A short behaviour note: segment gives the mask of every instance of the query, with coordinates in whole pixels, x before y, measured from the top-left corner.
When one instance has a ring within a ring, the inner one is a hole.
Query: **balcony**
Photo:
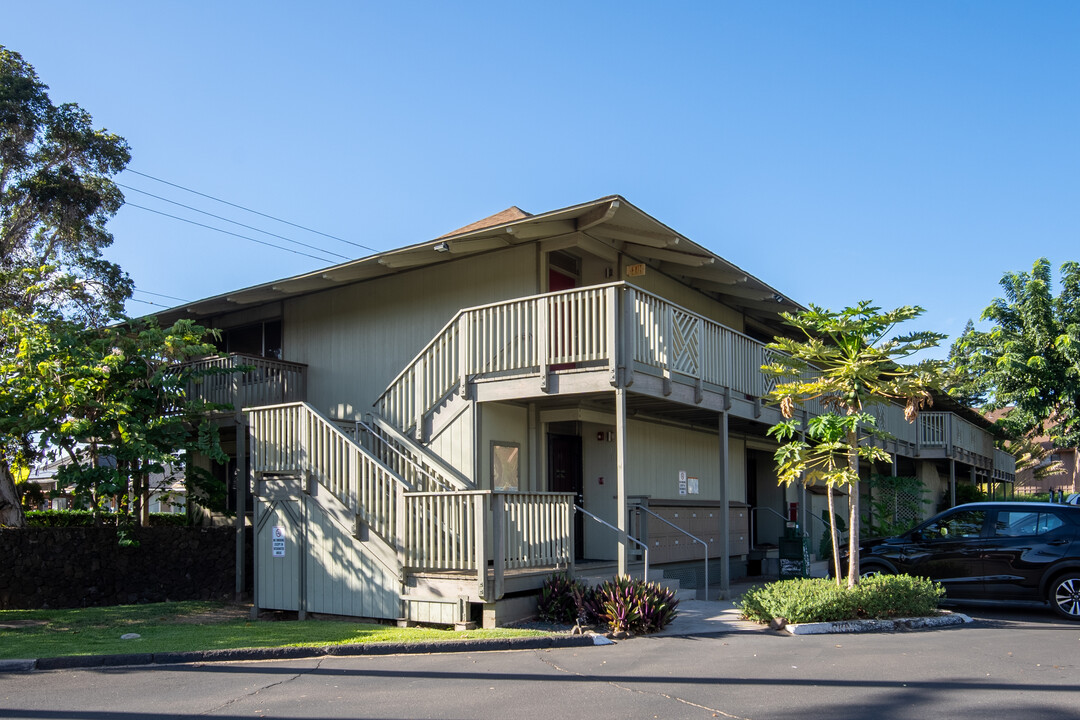
[[[244,407],[272,405],[302,401],[306,399],[307,365],[241,354],[206,358],[185,364],[183,368],[198,372],[199,376],[190,381],[187,388],[189,398],[202,400],[209,403],[232,406],[237,412]]]
[[[760,370],[770,353],[761,342],[624,282],[522,298],[460,311],[393,381],[375,404],[381,415],[401,430],[422,428],[427,415],[456,392],[465,397],[472,385],[479,399],[490,400],[609,390],[620,383],[639,394],[653,395],[715,411],[730,408],[733,400],[748,404],[754,417],[761,414],[761,400],[773,386]]]
[[[375,404],[380,414],[394,426],[423,438],[433,413],[456,393],[485,401],[549,396],[554,394],[602,392],[620,384],[635,393],[700,408],[706,412],[727,411],[768,424],[780,418],[777,410],[762,406],[775,381],[760,372],[772,353],[762,342],[624,282],[546,294],[461,310],[389,385]],[[873,407],[880,429],[891,434],[890,450],[909,456],[954,458],[981,468],[1014,472],[997,464],[1005,461],[995,449],[989,432],[951,412],[923,412],[916,423],[907,423],[901,405]],[[807,407],[812,415],[822,411],[815,401]]]

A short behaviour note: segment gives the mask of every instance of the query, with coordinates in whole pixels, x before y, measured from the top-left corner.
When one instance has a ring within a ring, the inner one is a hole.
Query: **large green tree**
[[[780,481],[789,484],[813,471],[829,485],[829,511],[833,512],[831,487],[846,486],[849,491],[849,587],[857,583],[859,563],[860,515],[858,482],[860,460],[887,460],[889,455],[869,441],[879,433],[870,407],[887,403],[903,403],[907,420],[913,422],[921,409],[932,404],[932,391],[940,386],[943,362],[932,360],[903,365],[914,353],[937,346],[943,335],[924,331],[889,337],[899,323],[919,317],[923,308],[907,306],[884,312],[866,300],[838,312],[814,306],[797,314],[783,313],[784,321],[797,331],[799,338],[778,337],[768,347],[772,352],[772,361],[761,370],[779,381],[770,398],[779,403],[784,419],[768,431],[784,443],[775,454]],[[808,420],[805,433],[794,410],[813,401],[820,402],[824,412]],[[840,570],[837,545],[834,537],[834,567]]]
[[[91,116],[74,103],[55,105],[31,65],[15,52],[0,45],[0,308],[23,315],[19,323],[9,314],[6,329],[0,333],[0,354],[7,360],[17,355],[23,332],[32,326],[44,331],[49,322],[74,322],[83,326],[101,326],[120,317],[124,300],[130,296],[131,282],[118,266],[103,258],[102,252],[113,240],[105,225],[123,203],[123,197],[111,177],[122,170],[130,160],[129,148],[121,137],[94,127]],[[17,458],[24,458],[32,444],[25,433],[0,433],[0,524],[15,525],[23,523],[10,466]],[[62,336],[70,327],[58,325],[49,331]],[[0,381],[16,383],[9,374]]]
[[[0,334],[18,338],[0,358],[0,434],[9,439],[15,451],[8,458],[24,466],[44,455],[65,461],[58,478],[98,510],[107,499],[117,496],[131,501],[138,520],[147,521],[148,476],[170,465],[185,464],[185,454],[196,451],[220,461],[226,460],[218,445],[215,426],[208,422],[206,403],[187,397],[186,388],[197,372],[184,362],[213,352],[205,329],[186,319],[162,329],[152,320],[130,321],[112,326],[90,327],[64,318],[46,305],[29,314],[13,307],[0,310]]]
[[[1000,422],[1013,438],[1033,438],[1045,435],[1061,447],[1080,447],[1080,263],[1067,261],[1060,267],[1061,291],[1054,296],[1051,266],[1047,259],[1041,257],[1033,265],[1031,272],[1007,272],[1000,281],[1005,297],[996,298],[983,312],[982,320],[990,322],[990,329],[983,331],[969,326],[955,344],[951,356],[957,377],[962,379],[956,392],[986,396],[986,410],[1012,408]]]

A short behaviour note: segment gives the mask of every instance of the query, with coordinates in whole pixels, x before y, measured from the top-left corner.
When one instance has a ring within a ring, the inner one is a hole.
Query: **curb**
[[[806,623],[785,625],[783,629],[793,635],[803,635],[845,633],[891,632],[966,624],[974,622],[972,618],[966,614],[949,612],[938,616],[903,618],[888,620],[855,620],[834,622]]]
[[[613,644],[609,639],[596,635],[554,636],[538,637],[496,638],[469,640],[432,641],[413,643],[374,643],[308,647],[262,648],[110,655],[95,655],[29,659],[0,660],[0,673],[30,672],[37,670],[52,670],[215,662],[296,659],[331,656],[377,656],[403,654],[428,654],[442,652],[470,652],[542,649],[595,646]]]

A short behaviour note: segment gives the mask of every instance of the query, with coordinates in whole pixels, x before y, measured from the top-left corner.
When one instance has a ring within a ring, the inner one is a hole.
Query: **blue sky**
[[[1080,256],[1080,2],[919,2],[481,3],[459,2],[4,2],[0,43],[23,54],[50,88],[54,102],[77,101],[103,126],[126,137],[133,149],[132,169],[379,250],[421,242],[514,204],[535,214],[615,193],[801,302],[837,308],[868,298],[885,307],[919,303],[928,313],[912,327],[955,335],[992,300],[1004,271],[1026,270],[1042,255],[1055,266]],[[329,265],[125,206],[111,224],[116,240],[108,255],[131,274],[140,290],[195,299]],[[351,257],[368,254],[358,247],[271,222],[127,172],[123,184]],[[287,244],[126,190],[129,201],[273,242]],[[128,311],[142,315],[154,306],[132,302]],[[141,300],[173,302],[139,292]]]

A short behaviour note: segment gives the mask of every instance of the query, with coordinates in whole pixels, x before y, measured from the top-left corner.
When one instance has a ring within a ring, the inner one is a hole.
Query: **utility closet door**
[[[255,561],[257,572],[256,603],[261,608],[300,611],[300,597],[303,542],[303,530],[302,513],[299,499],[277,499],[268,501],[260,498],[256,502],[256,516]]]

